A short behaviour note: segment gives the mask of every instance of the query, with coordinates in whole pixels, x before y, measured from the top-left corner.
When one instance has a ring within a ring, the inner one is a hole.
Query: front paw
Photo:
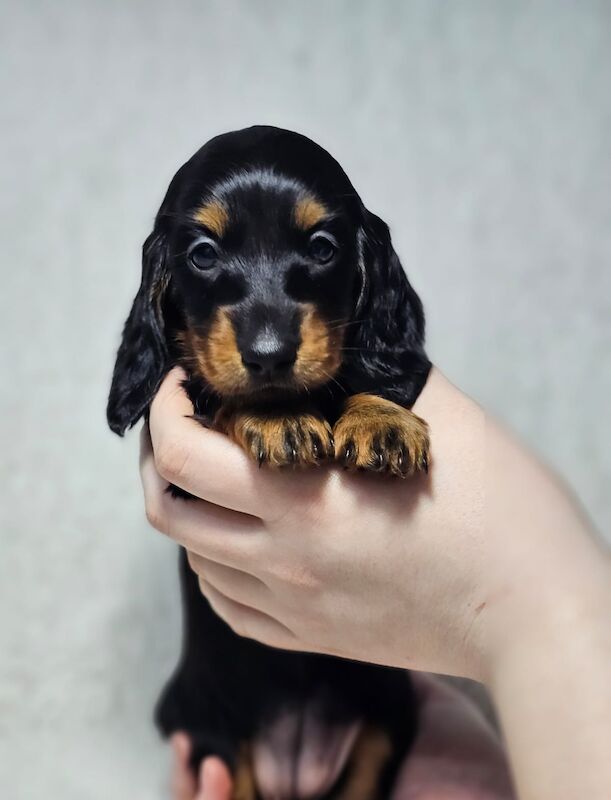
[[[428,472],[429,460],[429,438],[427,423],[411,411],[383,398],[372,395],[360,394],[348,399],[344,412],[334,427],[335,458],[347,468],[390,473],[404,478],[417,471]]]
[[[224,432],[244,449],[248,455],[260,465],[266,464],[273,467],[294,466],[315,466],[334,455],[332,429],[325,419],[312,413],[288,414],[236,410],[228,412],[222,409],[215,420],[215,427]]]

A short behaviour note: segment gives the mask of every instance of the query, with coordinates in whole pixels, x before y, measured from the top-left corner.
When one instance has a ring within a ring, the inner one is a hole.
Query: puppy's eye
[[[192,264],[196,269],[201,270],[209,269],[214,266],[218,258],[218,253],[215,246],[210,242],[205,241],[198,244],[190,251],[189,258]]]
[[[325,264],[331,261],[337,252],[337,245],[329,238],[323,234],[315,234],[310,240],[308,246],[308,255],[321,264]]]

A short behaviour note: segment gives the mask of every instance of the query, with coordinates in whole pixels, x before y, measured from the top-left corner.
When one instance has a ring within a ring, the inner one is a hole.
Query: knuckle
[[[155,529],[161,532],[165,532],[165,516],[162,510],[160,499],[156,497],[148,496],[145,501],[145,512],[148,523]]]
[[[305,563],[300,563],[296,564],[287,564],[277,567],[274,576],[278,582],[289,588],[292,592],[296,592],[300,595],[314,595],[318,592],[321,582],[309,564]]]
[[[247,626],[245,624],[243,619],[239,614],[235,617],[226,619],[226,621],[229,626],[235,634],[242,638],[248,638]]]
[[[191,551],[187,550],[187,559],[190,567],[192,571],[203,579],[204,578],[202,561],[198,555]]]
[[[166,441],[162,440],[155,453],[155,465],[157,470],[161,477],[171,483],[176,482],[183,474],[188,460],[188,456],[184,446],[174,440]]]

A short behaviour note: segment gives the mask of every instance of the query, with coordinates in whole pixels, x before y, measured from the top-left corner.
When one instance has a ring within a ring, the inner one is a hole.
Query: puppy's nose
[[[295,362],[297,354],[297,343],[286,339],[282,339],[275,333],[268,331],[260,334],[246,347],[242,351],[242,361],[253,377],[269,379],[287,374]]]

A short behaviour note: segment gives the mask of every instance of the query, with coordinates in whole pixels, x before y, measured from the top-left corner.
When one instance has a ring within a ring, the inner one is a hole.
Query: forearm
[[[598,610],[586,602],[566,619],[557,619],[557,625],[521,638],[498,666],[490,685],[506,739],[520,800],[607,800],[611,787],[611,693],[610,682],[611,644],[609,640],[609,601],[601,596]],[[606,602],[606,620],[598,616]]]
[[[566,490],[540,464],[495,426],[488,426],[488,472],[487,503],[488,530],[493,547],[504,546],[505,562],[496,561],[498,593],[491,599],[488,623],[488,650],[487,679],[505,734],[520,800],[607,800],[611,791],[611,573],[608,554],[594,538],[588,524]]]

